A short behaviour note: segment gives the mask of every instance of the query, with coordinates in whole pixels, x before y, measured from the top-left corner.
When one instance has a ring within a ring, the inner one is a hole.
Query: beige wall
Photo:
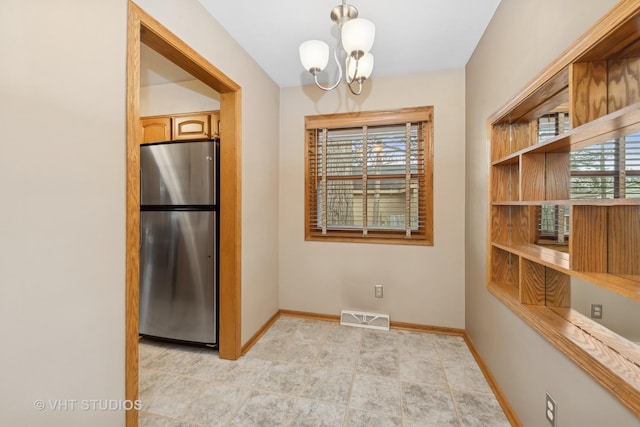
[[[487,150],[486,119],[502,105],[601,16],[617,2],[613,0],[503,0],[466,69],[466,202],[465,206],[466,244],[466,329],[525,426],[548,426],[545,416],[545,390],[556,399],[558,406],[558,425],[565,427],[606,426],[639,426],[640,421],[585,373],[531,329],[485,289],[488,154]]]
[[[0,5],[0,110],[0,193],[2,197],[0,236],[0,310],[2,349],[0,356],[0,426],[124,426],[124,415],[122,411],[34,410],[34,400],[77,399],[124,399],[125,197],[126,45],[127,1],[37,1],[3,0]],[[278,308],[277,219],[278,117],[279,89],[206,12],[196,0],[142,1],[138,4],[242,86],[243,186],[242,340],[246,341]]]
[[[178,83],[172,83],[141,87],[140,90],[140,116],[146,116],[165,115],[172,114],[219,110],[220,106],[220,95],[214,90],[197,79]]]
[[[0,426],[124,426],[123,412],[55,411],[50,408],[50,399],[124,399],[125,202],[125,97],[126,1],[39,1],[3,0],[0,5],[0,130],[0,193],[1,197],[0,234]],[[42,399],[49,407],[42,412],[33,408],[35,399]]]
[[[464,262],[463,240],[464,144],[464,69],[455,69],[391,78],[374,78],[368,82],[366,92],[359,97],[345,97],[345,84],[340,85],[340,92],[323,92],[314,86],[282,89],[281,96],[280,182],[279,187],[280,211],[280,308],[339,315],[341,309],[363,310],[389,314],[392,321],[398,321],[460,328],[464,328],[464,278],[461,266]],[[417,106],[434,105],[435,152],[434,157],[434,247],[423,247],[379,244],[304,242],[304,116],[349,111],[363,111]],[[384,299],[374,299],[374,284],[384,284]]]
[[[196,0],[140,0],[136,3],[242,87],[242,295],[242,343],[246,342],[278,309],[278,264],[277,260],[278,224],[277,186],[278,174],[279,88],[208,13]]]

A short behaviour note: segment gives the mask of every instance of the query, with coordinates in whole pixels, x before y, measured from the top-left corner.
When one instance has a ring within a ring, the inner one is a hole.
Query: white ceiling
[[[371,20],[376,26],[376,38],[371,52],[376,57],[372,77],[407,74],[432,70],[464,67],[498,6],[499,0],[351,0],[352,5],[358,8],[359,17]],[[198,0],[209,12],[253,58],[280,87],[299,86],[313,83],[310,74],[304,70],[299,60],[298,48],[301,43],[310,39],[320,39],[335,47],[336,40],[335,24],[330,20],[330,12],[342,0],[233,0]]]

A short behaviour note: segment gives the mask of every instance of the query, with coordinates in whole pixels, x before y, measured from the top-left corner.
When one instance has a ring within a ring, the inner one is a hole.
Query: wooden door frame
[[[219,316],[219,357],[234,360],[241,356],[241,93],[241,88],[224,74],[130,0],[128,6],[127,69],[127,97],[126,170],[126,282],[125,315],[125,397],[132,402],[138,399],[138,337],[139,307],[139,172],[139,145],[142,138],[140,123],[140,43],[146,44],[215,90],[220,94],[220,121],[223,125],[220,130],[221,147],[220,152],[220,178],[221,186],[220,203]],[[138,412],[130,409],[126,414],[126,427],[138,426]]]

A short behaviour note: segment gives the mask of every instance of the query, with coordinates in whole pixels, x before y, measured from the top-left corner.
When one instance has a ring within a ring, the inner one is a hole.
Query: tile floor
[[[246,355],[235,361],[220,360],[216,351],[144,340],[140,341],[140,397],[143,405],[139,425],[152,427],[241,426],[391,426],[421,427],[450,426],[479,427],[510,426],[462,337],[397,330],[383,331],[344,326],[337,323],[282,316],[278,319]]]

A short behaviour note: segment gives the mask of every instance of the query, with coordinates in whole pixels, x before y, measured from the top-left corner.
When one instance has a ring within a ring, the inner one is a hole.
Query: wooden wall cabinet
[[[220,117],[219,111],[211,111],[207,112],[180,114],[168,116],[161,116],[145,117],[141,118],[141,124],[143,132],[142,143],[145,144],[166,141],[180,141],[195,140],[212,139],[219,136]]]
[[[640,1],[623,0],[502,108],[489,118],[490,140],[490,162],[487,281],[488,289],[534,328],[590,374],[640,417],[640,348],[571,309],[571,278],[576,277],[640,302],[640,195],[625,196],[624,190],[609,198],[583,198],[572,190],[577,173],[572,168],[572,154],[596,144],[607,144],[640,132],[640,19]],[[568,234],[560,236],[558,245],[541,243],[543,212],[562,212],[553,217],[559,223],[567,219]],[[568,115],[570,125],[559,124],[556,136],[541,141],[540,119],[559,112],[562,120]]]
[[[171,117],[151,117],[149,118],[141,118],[142,136],[142,144],[171,140]]]

